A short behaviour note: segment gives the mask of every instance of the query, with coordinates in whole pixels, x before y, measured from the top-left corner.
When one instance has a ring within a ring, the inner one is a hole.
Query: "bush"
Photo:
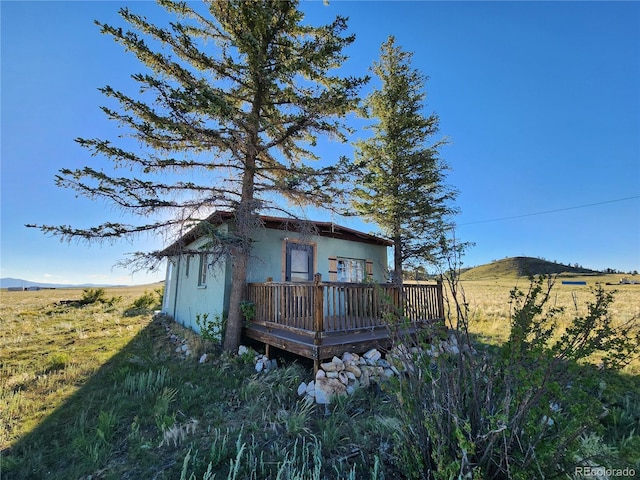
[[[507,342],[493,351],[476,352],[468,330],[468,306],[453,274],[448,280],[452,295],[448,320],[455,349],[442,352],[428,344],[429,335],[436,337],[438,332],[430,332],[417,343],[418,348],[407,350],[408,374],[393,385],[403,426],[397,436],[396,448],[400,467],[407,478],[425,479],[464,478],[548,478],[571,472],[576,463],[585,458],[581,453],[584,433],[598,431],[603,408],[601,399],[604,388],[597,375],[598,369],[585,367],[597,354],[602,360],[602,368],[617,370],[639,349],[640,339],[635,321],[615,327],[607,313],[614,296],[597,287],[594,292],[595,301],[589,304],[586,317],[576,316],[565,331],[559,336],[554,318],[562,309],[547,307],[553,282],[548,276],[532,279],[527,293],[516,288],[511,293],[512,310],[510,336]]]
[[[196,325],[198,326],[200,334],[205,341],[209,341],[215,344],[221,344],[223,340],[223,336],[226,324],[226,319],[219,315],[215,315],[213,319],[209,319],[209,314],[207,313],[196,315]]]
[[[107,302],[105,289],[101,288],[93,289],[89,288],[83,290],[83,294],[81,300],[78,302],[83,305],[87,305],[97,303],[103,303]]]
[[[160,308],[162,299],[162,294],[161,290],[157,290],[153,292],[146,292],[135,300],[127,309],[124,313],[127,316],[132,316],[145,314]]]

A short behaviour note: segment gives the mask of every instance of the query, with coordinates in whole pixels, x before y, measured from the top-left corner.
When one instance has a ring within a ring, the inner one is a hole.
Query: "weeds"
[[[426,355],[428,345],[420,341],[407,360],[412,374],[394,384],[402,426],[397,435],[396,449],[405,477],[410,478],[435,479],[456,477],[507,478],[547,478],[570,472],[580,454],[585,433],[597,430],[603,406],[602,399],[603,392],[596,370],[587,368],[584,363],[595,354],[602,354],[607,367],[613,371],[639,350],[640,340],[634,322],[613,326],[607,311],[613,297],[596,288],[595,301],[589,304],[587,316],[576,316],[560,337],[555,335],[557,326],[555,318],[562,310],[556,307],[547,308],[553,283],[542,277],[532,281],[526,293],[516,288],[511,291],[512,310],[510,334],[507,342],[495,351],[487,350],[481,355],[472,353],[475,348],[468,330],[468,307],[454,275],[449,281],[452,294],[449,319],[459,354]]]
[[[219,315],[215,315],[210,321],[208,313],[196,314],[196,324],[198,327],[200,334],[205,341],[209,341],[217,345],[221,344],[223,340],[223,335],[226,324],[226,319]]]

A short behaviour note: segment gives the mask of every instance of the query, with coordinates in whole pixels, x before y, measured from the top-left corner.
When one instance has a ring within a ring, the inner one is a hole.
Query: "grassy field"
[[[591,275],[559,276],[554,281],[549,306],[563,307],[566,312],[558,318],[560,326],[574,316],[586,314],[586,304],[593,301],[592,289],[599,283],[605,290],[614,292],[615,300],[610,311],[612,318],[620,323],[635,317],[640,317],[640,285],[622,285],[618,283],[625,275],[616,274],[596,276]],[[469,306],[470,330],[487,343],[498,344],[508,339],[509,329],[510,307],[509,302],[511,290],[515,287],[526,291],[529,285],[528,278],[510,276],[506,278],[475,280],[462,280],[461,284]],[[636,358],[625,370],[627,374],[640,375],[640,359]],[[562,285],[562,280],[575,281],[585,281],[588,285]]]
[[[80,290],[44,290],[33,292],[0,292],[0,479],[157,479],[190,478],[277,479],[388,479],[405,478],[398,452],[398,405],[384,389],[362,389],[326,408],[305,403],[295,394],[299,381],[312,379],[311,364],[282,354],[278,358],[282,367],[265,375],[254,372],[252,355],[243,357],[221,355],[218,349],[170,321],[152,318],[157,286],[106,289],[99,297]],[[612,413],[603,420],[601,435],[617,463],[640,467],[640,371],[637,360],[613,383],[609,408]],[[509,312],[508,295],[516,280],[463,281],[471,313],[471,330],[487,343],[498,344],[508,335]],[[622,319],[639,313],[640,285],[607,287],[619,290],[612,313]],[[557,286],[554,301],[572,309],[575,298],[580,308],[589,297],[588,287]],[[177,351],[184,340],[193,352],[187,359]],[[202,365],[197,360],[204,351],[210,353],[210,361]],[[526,280],[517,280],[524,289]]]

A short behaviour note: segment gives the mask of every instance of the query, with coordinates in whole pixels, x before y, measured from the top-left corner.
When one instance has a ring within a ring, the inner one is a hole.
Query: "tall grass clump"
[[[406,478],[431,480],[457,478],[510,479],[553,478],[573,473],[576,465],[608,465],[625,460],[607,458],[607,448],[585,452],[585,437],[603,431],[602,419],[605,415],[606,376],[616,373],[639,352],[640,336],[636,317],[624,323],[614,323],[609,313],[614,294],[596,286],[585,315],[576,315],[560,333],[556,318],[564,309],[549,306],[553,284],[551,277],[532,278],[526,292],[516,287],[511,292],[510,334],[503,345],[479,349],[468,330],[469,308],[457,281],[457,272],[452,268],[446,276],[450,292],[447,319],[449,330],[447,340],[452,348],[437,350],[430,343],[441,335],[440,329],[429,332],[406,351],[407,374],[392,385],[402,425],[397,434],[395,446],[399,467]]]
[[[162,367],[157,370],[151,370],[133,373],[128,373],[123,382],[123,390],[129,394],[139,397],[144,397],[150,394],[157,394],[163,387],[169,383],[169,377],[167,367]]]

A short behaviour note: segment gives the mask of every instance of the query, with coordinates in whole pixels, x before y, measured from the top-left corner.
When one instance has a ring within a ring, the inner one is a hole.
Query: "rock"
[[[343,372],[345,373],[349,381],[355,381],[357,379],[353,372],[348,371]]]
[[[200,357],[199,362],[200,364],[204,364],[207,360],[208,359],[208,355],[205,353]]]
[[[432,344],[426,352],[428,356],[434,357],[434,358],[439,356],[439,348]]]
[[[326,362],[328,363],[323,363],[320,365],[321,369],[325,371],[326,372],[333,372],[337,370],[337,366],[335,363],[331,362]]]
[[[185,344],[181,346],[181,350],[184,352],[186,352],[189,348],[187,344]]]
[[[248,353],[249,350],[248,347],[244,346],[245,345],[240,345],[238,349],[238,355],[241,356],[247,353]]]
[[[317,382],[320,378],[324,378],[326,377],[326,373],[323,369],[319,369],[317,372],[315,378]]]
[[[260,361],[258,361],[255,366],[255,369],[257,372],[261,372],[263,370],[264,366],[264,364]]]
[[[336,356],[334,356],[331,362],[332,363],[336,365],[336,369],[337,371],[341,371],[344,370],[344,364],[342,360]]]
[[[307,390],[307,384],[304,382],[302,382],[298,387],[297,392],[298,396],[301,396],[305,394]]]
[[[354,360],[354,356],[353,354],[349,352],[345,352],[342,356],[342,360],[346,365],[346,363]]]
[[[269,370],[276,369],[278,368],[278,364],[276,359],[274,358],[273,360],[272,358],[268,364],[268,368]]]
[[[376,349],[372,349],[363,355],[366,360],[375,362],[381,358],[381,353]]]
[[[338,377],[339,381],[346,386],[349,382],[349,379],[347,375],[347,372],[341,371],[343,372],[339,372]]]
[[[348,372],[351,372],[357,378],[361,376],[362,374],[361,369],[356,365],[349,365],[344,369]]]
[[[315,393],[315,381],[312,380],[312,381],[308,383],[306,389],[306,393],[309,394],[314,395]]]
[[[334,396],[346,394],[346,386],[337,379],[327,378],[323,378],[316,381],[315,390],[315,398],[317,403],[322,404],[329,404]]]
[[[339,376],[339,372],[335,371],[328,371],[330,372],[326,372],[326,378],[338,378]]]
[[[390,368],[385,368],[383,371],[383,376],[386,378],[390,378],[394,376],[394,371]]]

